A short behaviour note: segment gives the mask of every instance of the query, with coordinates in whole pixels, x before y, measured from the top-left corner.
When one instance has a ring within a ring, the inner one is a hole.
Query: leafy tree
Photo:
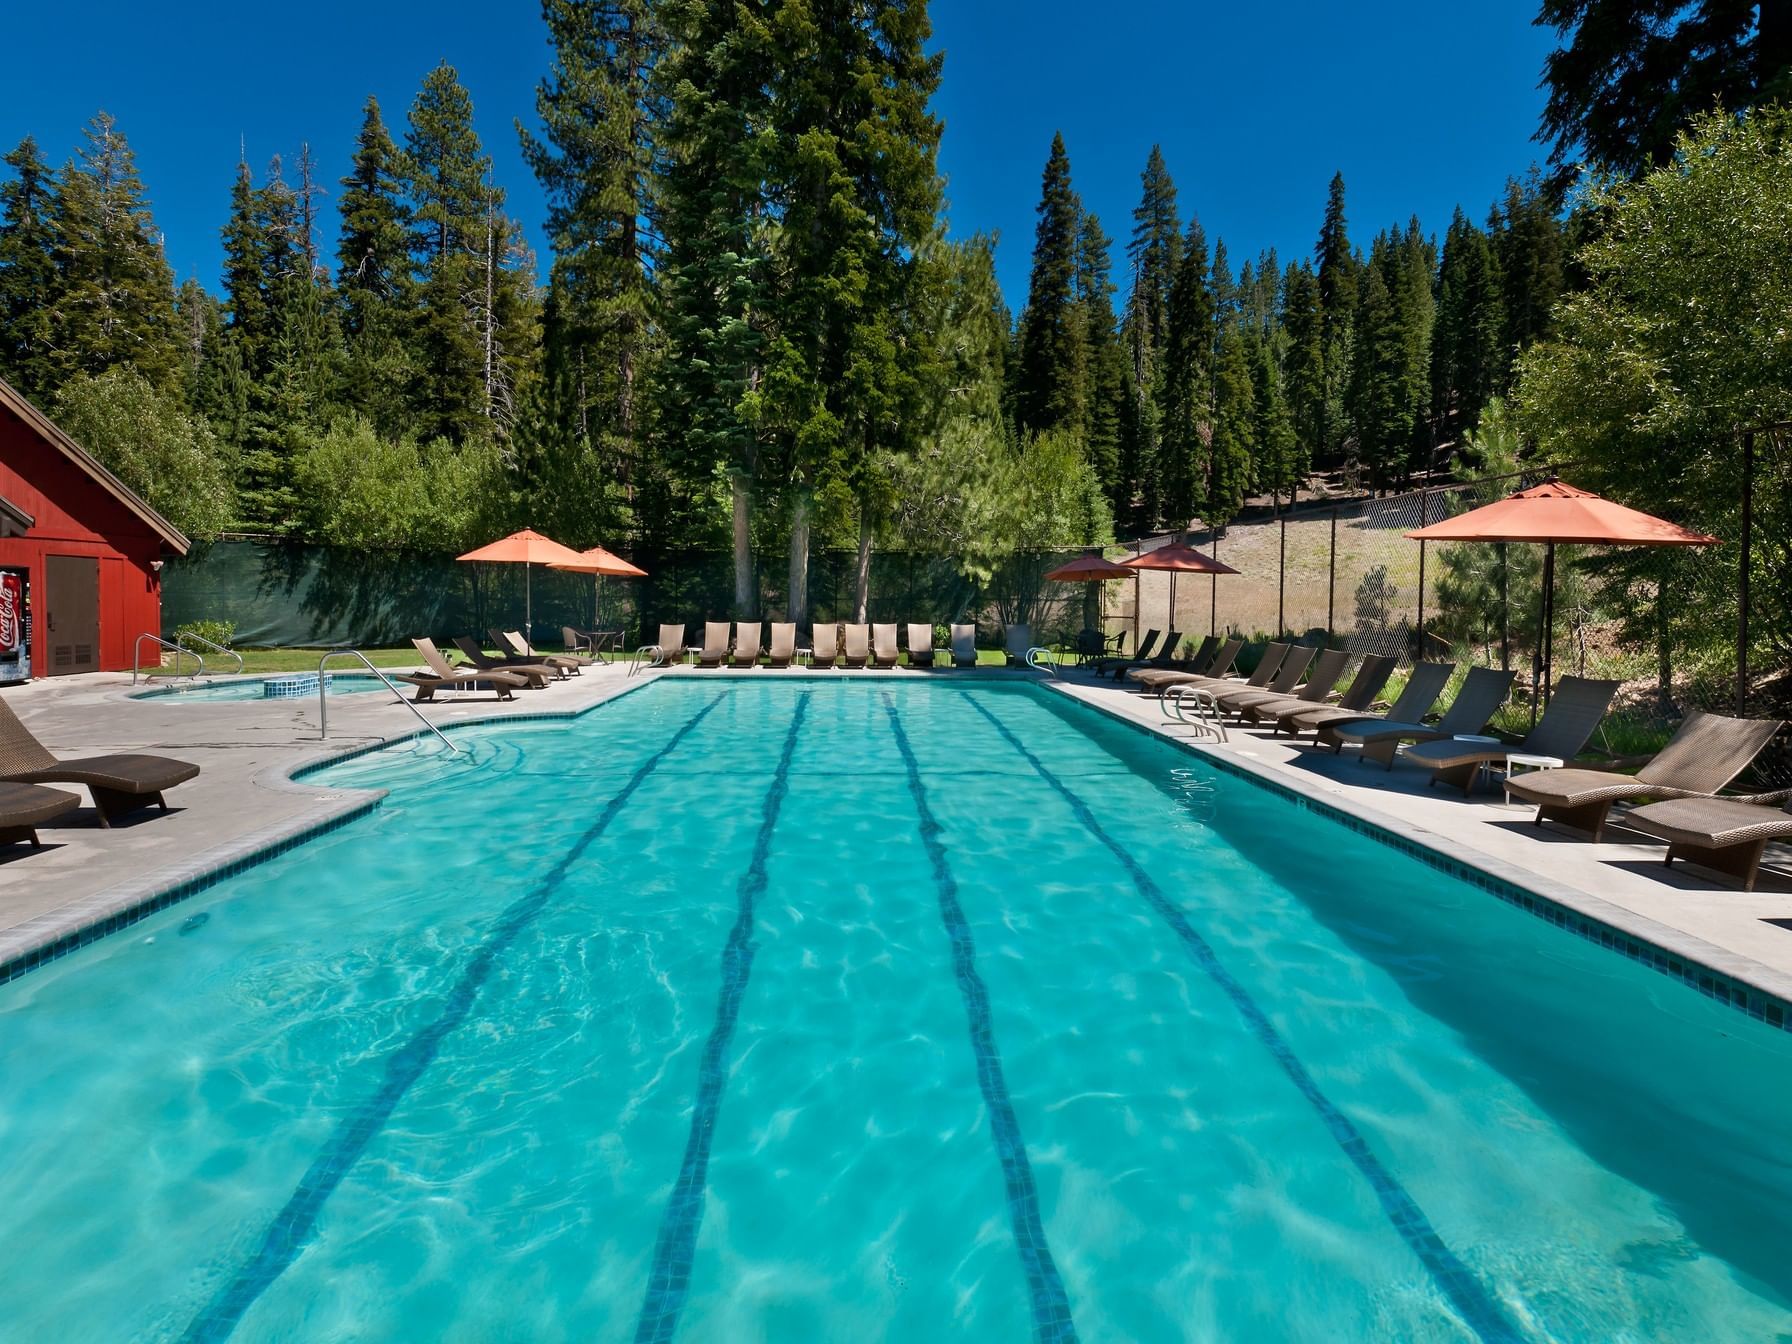
[[[1549,93],[1537,138],[1553,141],[1554,187],[1558,191],[1573,180],[1576,157],[1584,152],[1600,168],[1631,176],[1668,163],[1675,153],[1678,135],[1697,115],[1720,108],[1736,112],[1792,94],[1792,12],[1776,2],[1758,5],[1727,0],[1542,0],[1535,24],[1554,29],[1563,44],[1546,58],[1543,82]]]
[[[191,536],[211,536],[226,527],[232,519],[234,466],[228,447],[221,443],[202,420],[183,413],[174,394],[160,391],[130,367],[113,366],[96,375],[78,373],[64,383],[53,401],[53,413],[59,425],[174,525]]]
[[[1027,302],[1019,323],[1019,356],[1016,372],[1015,419],[1021,431],[1034,433],[1067,426],[1078,427],[1086,415],[1087,348],[1074,305],[1082,211],[1071,184],[1070,165],[1061,134],[1055,134],[1044,172]]]
[[[13,179],[0,185],[0,375],[29,397],[47,398],[54,389],[56,378],[55,330],[52,316],[61,284],[56,264],[56,239],[53,221],[58,210],[53,177],[33,137],[27,136],[1,160],[13,171]]]
[[[490,444],[455,447],[445,442],[421,445],[411,438],[390,439],[380,436],[367,420],[356,417],[338,423],[307,444],[297,456],[296,474],[307,509],[308,532],[329,544],[360,549],[462,550],[490,535],[489,509],[502,494],[502,460]]]

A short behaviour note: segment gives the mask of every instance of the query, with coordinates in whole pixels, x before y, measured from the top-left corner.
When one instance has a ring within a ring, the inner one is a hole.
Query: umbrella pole
[[[1543,708],[1547,709],[1549,702],[1553,677],[1553,643],[1555,559],[1554,541],[1546,543],[1546,553],[1544,578],[1545,622],[1543,638],[1543,676],[1541,690]]]
[[[525,617],[524,642],[526,647],[532,649],[532,565],[525,561]]]
[[[1175,630],[1175,618],[1176,572],[1172,571],[1170,577],[1168,614],[1166,631]]]

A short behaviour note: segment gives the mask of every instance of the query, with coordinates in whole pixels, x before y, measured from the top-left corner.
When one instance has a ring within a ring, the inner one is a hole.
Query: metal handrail
[[[458,755],[465,754],[462,748],[456,746],[421,712],[411,700],[407,699],[394,683],[359,650],[351,648],[338,648],[325,653],[320,659],[318,666],[320,709],[320,739],[327,739],[327,688],[324,678],[325,667],[332,658],[352,656],[378,678],[412,714],[452,752]]]
[[[178,633],[175,641],[176,645],[184,649],[186,640],[192,640],[216,652],[233,658],[236,663],[235,673],[240,674],[244,671],[244,661],[240,653],[228,647],[189,631]],[[194,653],[195,658],[200,656],[196,651],[185,650]]]
[[[1159,699],[1166,716],[1213,736],[1219,741],[1229,742],[1229,732],[1224,722],[1222,708],[1211,690],[1201,687],[1180,684],[1167,687]],[[1185,711],[1191,703],[1195,711],[1195,718],[1190,719]]]
[[[1059,675],[1055,663],[1047,661],[1046,657],[1051,651],[1042,647],[1032,647],[1025,652],[1025,664],[1033,670],[1046,673],[1053,679],[1058,679]]]
[[[202,655],[177,643],[169,641],[153,633],[145,632],[138,636],[134,646],[132,685],[137,684],[141,670],[141,648],[143,641],[148,640],[176,654],[174,666],[171,676],[176,677],[182,675],[179,669],[179,656],[183,653],[194,658],[197,664],[197,669],[188,676],[195,678],[204,674],[204,660]],[[157,673],[151,672],[146,677],[153,678]]]
[[[646,644],[637,647],[634,658],[630,664],[627,676],[632,677],[641,671],[660,666],[666,662],[666,653],[662,646],[657,644]],[[651,652],[653,656],[646,664],[645,669],[640,655],[645,652]]]

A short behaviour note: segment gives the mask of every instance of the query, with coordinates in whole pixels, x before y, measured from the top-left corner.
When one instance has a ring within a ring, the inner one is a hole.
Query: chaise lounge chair
[[[764,627],[764,622],[736,622],[735,627],[735,638],[733,654],[729,661],[729,666],[737,668],[758,666]]]
[[[1784,724],[1780,721],[1740,719],[1692,710],[1667,743],[1635,776],[1594,769],[1569,768],[1531,772],[1506,780],[1506,794],[1537,805],[1536,826],[1550,821],[1590,833],[1592,841],[1599,842],[1612,805],[1642,799],[1695,799],[1716,797],[1767,745]],[[1786,797],[1782,792],[1757,796],[1729,798],[1725,801],[1757,804]]]
[[[637,663],[642,652],[653,651],[653,658],[649,666],[662,666],[675,662],[684,656],[685,645],[684,624],[660,624],[658,643],[638,645],[635,651]]]
[[[1162,693],[1171,687],[1182,685],[1197,686],[1207,689],[1248,687],[1261,690],[1276,675],[1291,646],[1283,642],[1271,642],[1265,646],[1256,666],[1247,678],[1230,673],[1244,641],[1238,641],[1239,646],[1228,659],[1226,649],[1222,649],[1215,661],[1214,670],[1208,673],[1180,672],[1161,669],[1141,669],[1133,677],[1147,693]]]
[[[1133,656],[1114,656],[1096,658],[1094,666],[1095,674],[1099,677],[1112,673],[1117,680],[1123,677],[1129,669],[1147,664],[1158,650],[1159,628],[1149,628],[1140,640]]]
[[[909,623],[907,629],[909,666],[930,669],[934,666],[935,652],[933,639],[934,629],[932,623]]]
[[[391,675],[393,680],[405,682],[416,688],[414,700],[419,703],[431,702],[437,690],[457,688],[493,690],[501,701],[512,699],[514,691],[531,685],[530,679],[518,672],[507,670],[481,670],[457,668],[450,664],[429,638],[412,639],[428,670],[424,672],[404,672]]]
[[[977,663],[978,658],[975,642],[976,628],[974,623],[952,624],[950,630],[950,665],[954,668],[974,667]]]
[[[483,672],[505,671],[523,676],[530,687],[537,689],[545,687],[548,681],[565,677],[564,672],[545,663],[491,658],[471,636],[457,636],[453,641],[456,647],[475,668]]]
[[[728,658],[730,647],[730,622],[706,622],[703,646],[698,655],[698,666],[705,668],[719,668]]]
[[[1386,684],[1398,662],[1393,656],[1370,654],[1363,657],[1349,687],[1344,691],[1336,704],[1316,704],[1310,701],[1298,700],[1260,712],[1259,720],[1275,719],[1275,735],[1287,728],[1296,733],[1311,725],[1304,717],[1318,713],[1357,716],[1365,713]]]
[[[873,668],[887,669],[896,668],[900,660],[897,626],[893,623],[872,625],[872,653],[870,664]]]
[[[201,767],[178,759],[146,754],[115,754],[60,761],[29,732],[6,701],[0,699],[0,780],[21,784],[75,783],[88,787],[102,826],[109,827],[114,819],[153,805],[167,810],[164,791],[199,775]]]
[[[812,654],[810,667],[815,668],[834,668],[839,659],[839,625],[831,622],[813,626],[812,631]]]
[[[1171,628],[1164,638],[1155,655],[1150,653],[1148,647],[1143,645],[1141,655],[1129,660],[1113,660],[1110,666],[1116,680],[1141,676],[1147,670],[1173,670],[1179,665],[1174,655],[1182,639],[1182,632]]]
[[[1320,744],[1341,752],[1342,743],[1333,730],[1349,725],[1402,724],[1422,724],[1453,676],[1455,663],[1420,662],[1414,665],[1400,694],[1389,709],[1381,714],[1369,713],[1366,707],[1352,710],[1339,705],[1303,709],[1290,716],[1287,725],[1292,732],[1315,731]]]
[[[1269,690],[1235,697],[1232,708],[1245,722],[1261,722],[1273,720],[1276,711],[1292,706],[1325,703],[1349,662],[1350,654],[1347,649],[1323,649],[1312,659],[1306,681],[1298,690],[1281,695]]]
[[[1007,666],[1025,665],[1027,652],[1034,646],[1030,625],[1023,623],[1017,623],[1007,627],[1005,631],[1004,648]]]
[[[1484,766],[1504,763],[1510,754],[1551,757],[1566,762],[1578,755],[1596,730],[1621,682],[1565,675],[1559,682],[1541,719],[1516,746],[1445,739],[1423,742],[1408,748],[1407,760],[1434,770],[1429,785],[1445,782],[1460,787],[1465,796],[1470,792],[1477,774]]]
[[[1321,731],[1320,740],[1340,752],[1343,744],[1354,743],[1362,746],[1361,761],[1377,761],[1390,770],[1399,745],[1405,741],[1420,742],[1452,738],[1459,734],[1480,734],[1505,701],[1516,674],[1511,671],[1472,667],[1451,705],[1434,726],[1396,718],[1391,714],[1384,719],[1329,725]]]
[[[771,668],[789,668],[796,657],[796,625],[791,622],[772,622],[767,662]]]
[[[570,652],[557,654],[537,653],[519,631],[507,631],[494,628],[488,631],[494,645],[506,658],[542,663],[577,676],[585,667],[595,664],[596,659]]]
[[[1228,684],[1238,684],[1230,675],[1232,668],[1245,643],[1244,639],[1235,637],[1229,639],[1215,651],[1204,666],[1194,659],[1186,669],[1143,667],[1133,668],[1125,676],[1136,683],[1147,693],[1155,693],[1170,685],[1187,682],[1219,681]],[[1283,646],[1274,646],[1284,652]],[[1269,674],[1273,674],[1273,664]]]
[[[1228,712],[1236,712],[1241,705],[1262,694],[1269,693],[1279,697],[1290,695],[1318,652],[1312,645],[1297,645],[1288,646],[1277,664],[1274,676],[1262,686],[1244,685],[1214,685],[1202,683],[1201,688],[1209,691],[1222,709]]]
[[[1766,845],[1776,840],[1792,839],[1792,804],[1779,810],[1728,798],[1685,798],[1647,804],[1628,813],[1626,825],[1670,842],[1663,862],[1671,867],[1675,859],[1690,861],[1736,878],[1744,892],[1753,892]]]
[[[864,624],[846,623],[843,627],[843,641],[844,645],[843,660],[846,667],[853,669],[863,669],[869,660],[869,627]]]
[[[78,795],[25,783],[0,783],[0,844],[27,842],[34,848],[42,847],[36,827],[80,806]]]

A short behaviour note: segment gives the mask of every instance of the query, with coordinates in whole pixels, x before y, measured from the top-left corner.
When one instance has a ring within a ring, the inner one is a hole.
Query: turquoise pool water
[[[392,789],[376,812],[0,989],[0,1199],[10,1231],[0,1265],[5,1337],[32,1340],[689,1341],[1763,1341],[1792,1331],[1792,1175],[1785,1156],[1792,1039],[1400,853],[1042,691],[1025,686],[754,678],[662,680],[571,722],[470,729],[467,765],[414,743],[331,768],[312,782]]]
[[[216,681],[183,681],[136,693],[134,698],[147,699],[209,702],[224,701],[257,701],[289,698],[270,696],[265,684],[270,678],[250,677]],[[379,678],[367,673],[334,672],[329,674],[328,694],[335,696],[388,690]],[[316,698],[317,688],[314,679],[293,698],[303,701]]]

